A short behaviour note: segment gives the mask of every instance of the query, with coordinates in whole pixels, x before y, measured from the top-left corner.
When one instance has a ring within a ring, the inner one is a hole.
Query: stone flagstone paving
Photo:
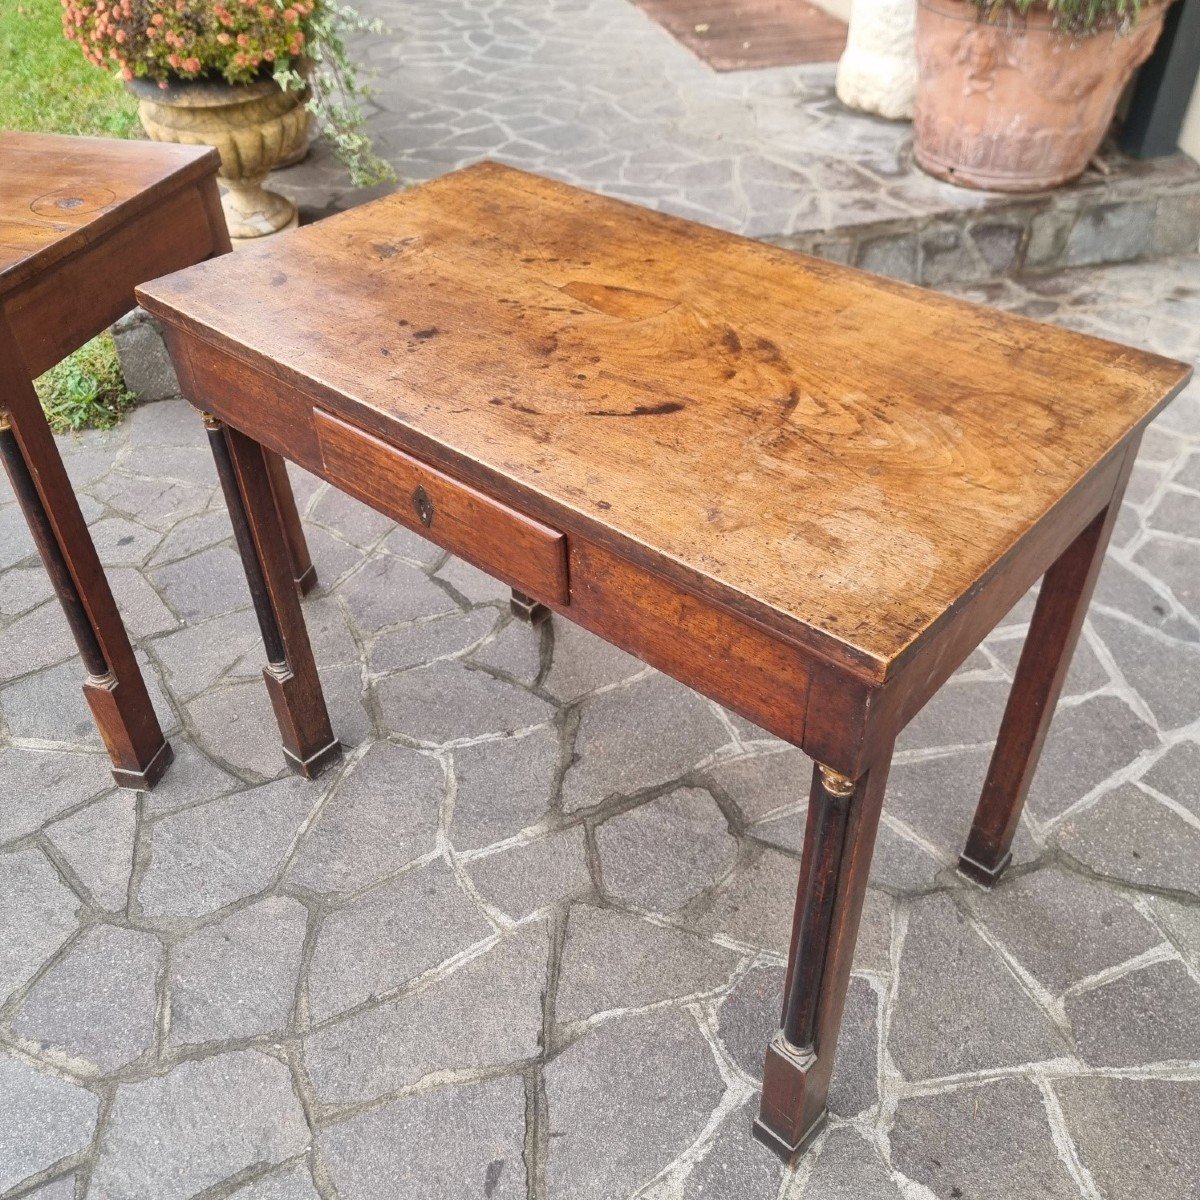
[[[457,1200],[904,1200],[1026,1197],[1183,1200],[1196,1195],[1200,1118],[1200,403],[1194,388],[1151,429],[1016,847],[1016,869],[989,895],[953,872],[1031,608],[1024,600],[903,737],[886,805],[833,1088],[831,1126],[791,1174],[749,1138],[763,1045],[775,1027],[810,768],[801,755],[558,618],[537,633],[508,617],[505,588],[303,475],[296,480],[323,586],[305,604],[346,762],[315,784],[286,777],[258,672],[263,658],[198,418],[179,400],[140,408],[116,432],[61,443],[179,758],[154,794],[114,791],[79,691],[80,667],[9,494],[0,505],[0,721],[0,1197],[51,1200]],[[1177,354],[1200,353],[1200,260],[1181,260],[998,285],[975,298]]]

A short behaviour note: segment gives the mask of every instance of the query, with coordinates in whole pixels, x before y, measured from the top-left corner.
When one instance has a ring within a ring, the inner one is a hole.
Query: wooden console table
[[[595,196],[501,166],[482,164],[140,289],[143,304],[163,320],[185,395],[206,414],[271,661],[265,673],[291,761],[311,774],[337,753],[271,497],[264,452],[277,452],[807,752],[816,759],[780,1032],[768,1047],[758,1137],[789,1158],[820,1128],[894,738],[1036,579],[1046,575],[962,868],[986,884],[1000,875],[1145,424],[1187,380],[1189,368],[1167,359],[999,313]]]
[[[150,789],[172,758],[80,509],[31,381],[135,306],[134,285],[228,251],[229,243],[216,185],[217,153],[207,149],[137,142],[0,132],[0,455],[80,651],[87,678],[82,688],[111,758],[115,780],[122,786]],[[309,588],[315,581],[281,459],[269,462],[282,519],[296,549],[297,572]]]

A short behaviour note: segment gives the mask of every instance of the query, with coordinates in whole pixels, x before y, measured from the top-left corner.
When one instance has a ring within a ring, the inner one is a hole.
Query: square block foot
[[[336,739],[303,761],[284,747],[283,752],[290,769],[308,779],[315,779],[327,768],[341,757],[343,750],[341,743]]]
[[[112,774],[117,786],[140,791],[150,791],[162,777],[174,758],[173,751],[169,743],[165,739],[146,767],[139,771],[120,767],[113,767]]]
[[[752,1131],[754,1138],[770,1149],[786,1164],[793,1165],[797,1158],[805,1152],[824,1129],[828,1121],[828,1110],[823,1110],[821,1114],[795,1145],[791,1145],[766,1125],[760,1116],[753,1123]]]
[[[1010,852],[1005,854],[998,864],[993,868],[984,865],[964,854],[960,856],[958,867],[959,873],[976,883],[989,888],[995,884],[1012,861],[1012,856]]]

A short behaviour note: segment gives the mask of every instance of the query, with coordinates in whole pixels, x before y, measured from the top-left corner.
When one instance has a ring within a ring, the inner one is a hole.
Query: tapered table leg
[[[514,588],[511,593],[510,608],[516,617],[533,625],[539,625],[549,618],[551,614],[550,609]]]
[[[309,552],[306,539],[284,460],[281,456],[263,447],[263,452],[291,566],[293,578],[301,595],[307,595],[317,584],[317,574]]]
[[[789,1162],[802,1152],[825,1124],[828,1090],[890,760],[889,754],[856,782],[820,766],[814,769],[788,966],[781,1029],[767,1049],[761,1106],[754,1128],[755,1136]]]
[[[981,796],[959,867],[962,873],[988,887],[997,881],[1011,860],[1011,844],[1072,659],[1119,510],[1136,451],[1135,445],[1127,458],[1125,470],[1112,501],[1075,540],[1047,572],[1043,580]]]
[[[76,643],[87,673],[83,691],[113,765],[113,777],[120,786],[149,791],[162,776],[172,757],[74,493],[30,383],[6,372],[3,396],[20,405],[21,415],[0,408],[0,456]]]
[[[281,734],[285,756],[295,771],[311,779],[341,755],[341,747],[332,731],[293,576],[292,560],[280,518],[266,453],[260,444],[206,414],[205,422],[269,662],[263,674]]]

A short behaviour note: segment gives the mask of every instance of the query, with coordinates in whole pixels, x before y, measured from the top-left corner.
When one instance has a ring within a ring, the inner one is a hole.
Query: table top
[[[164,319],[283,378],[450,470],[458,469],[565,530],[587,531],[695,586],[879,679],[1076,486],[1184,385],[1190,368],[1171,360],[970,304],[597,196],[497,164],[483,163],[141,288],[143,302]]]
[[[215,171],[216,152],[208,148],[135,141],[0,131],[0,295],[4,295],[181,186]]]

